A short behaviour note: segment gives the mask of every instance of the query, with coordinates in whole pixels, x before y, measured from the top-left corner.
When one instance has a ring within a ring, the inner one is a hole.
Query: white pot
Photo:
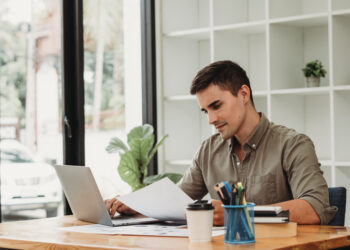
[[[316,77],[310,76],[311,77],[307,77],[306,80],[306,87],[319,87],[320,85],[320,77]]]

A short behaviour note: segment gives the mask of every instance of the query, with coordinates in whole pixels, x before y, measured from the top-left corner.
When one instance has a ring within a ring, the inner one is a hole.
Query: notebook
[[[54,167],[58,176],[70,206],[75,217],[80,220],[104,225],[109,226],[120,226],[160,222],[160,220],[139,215],[135,216],[124,216],[120,215],[111,219],[111,218],[105,206],[104,202],[90,168],[83,166],[59,165],[55,165]]]
[[[254,208],[254,212],[255,216],[273,215],[275,215],[281,212],[282,210],[283,209],[279,206],[255,206]]]
[[[268,215],[263,216],[259,216],[255,215],[254,218],[254,223],[285,223],[289,222],[289,210],[284,210],[286,211],[279,212],[279,213],[272,216]]]

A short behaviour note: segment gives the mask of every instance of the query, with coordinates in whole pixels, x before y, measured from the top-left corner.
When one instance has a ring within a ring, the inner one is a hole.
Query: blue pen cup
[[[251,243],[255,242],[254,219],[254,209],[255,203],[247,203],[247,205],[222,205],[224,208],[224,215],[225,237],[224,242],[231,244],[244,244]]]

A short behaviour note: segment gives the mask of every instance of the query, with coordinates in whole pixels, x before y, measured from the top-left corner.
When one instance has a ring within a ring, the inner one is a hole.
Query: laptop
[[[58,176],[70,206],[75,217],[80,220],[104,225],[109,226],[120,226],[140,224],[161,222],[158,220],[153,218],[141,216],[140,215],[134,216],[119,215],[111,219],[92,173],[89,167],[82,166],[60,165],[55,165],[54,167]]]

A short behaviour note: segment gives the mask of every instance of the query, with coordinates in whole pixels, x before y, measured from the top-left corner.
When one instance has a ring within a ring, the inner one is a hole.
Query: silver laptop
[[[90,168],[83,166],[59,165],[54,166],[70,206],[75,217],[80,220],[104,225],[111,226],[131,225],[149,223],[159,222],[159,220],[153,218],[136,216],[124,216],[120,215],[111,219],[98,188]]]

